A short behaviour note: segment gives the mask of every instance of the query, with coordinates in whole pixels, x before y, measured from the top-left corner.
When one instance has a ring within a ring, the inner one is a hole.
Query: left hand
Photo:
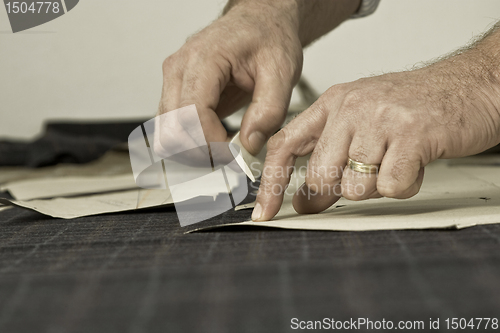
[[[463,69],[439,64],[409,72],[393,73],[333,86],[328,90],[308,109],[270,139],[260,187],[252,219],[259,221],[269,220],[279,211],[291,172],[280,172],[292,169],[297,157],[312,153],[309,163],[305,182],[295,195],[293,201],[294,207],[298,213],[317,213],[331,206],[342,196],[353,201],[384,196],[392,198],[409,198],[417,194],[422,184],[425,165],[439,158],[455,158],[479,153],[499,143],[500,117],[498,113],[498,104],[488,98],[481,86],[465,78]],[[361,173],[345,168],[348,157],[359,162],[380,165],[378,176]]]

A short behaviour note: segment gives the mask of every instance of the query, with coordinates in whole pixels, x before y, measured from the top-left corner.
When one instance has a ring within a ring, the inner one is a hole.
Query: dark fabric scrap
[[[134,128],[142,124],[146,120],[140,120],[136,121],[128,121],[97,123],[73,122],[49,122],[46,126],[44,133],[41,137],[32,142],[26,142],[7,140],[0,141],[0,166],[17,166],[40,167],[58,164],[59,163],[87,163],[100,157],[108,150],[121,143],[127,142],[128,136]]]

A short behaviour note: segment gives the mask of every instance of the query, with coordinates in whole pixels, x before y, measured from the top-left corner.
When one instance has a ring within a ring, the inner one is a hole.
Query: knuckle
[[[391,166],[389,170],[381,170],[382,174],[377,183],[377,188],[380,194],[386,197],[395,198],[406,198],[409,191],[417,179],[418,175],[418,171],[420,168],[421,160],[416,156],[411,155],[409,156],[403,153]]]
[[[166,72],[170,71],[173,66],[173,61],[174,63],[173,56],[173,55],[168,57],[163,61],[162,65],[163,73],[168,73]]]
[[[346,93],[344,98],[343,107],[348,108],[356,108],[360,105],[363,98],[362,94],[357,90],[351,90]]]
[[[339,113],[340,117],[344,118],[344,120],[348,120],[349,122],[358,121],[359,117],[364,117],[363,112],[366,108],[367,110],[364,100],[364,98],[361,93],[357,90],[349,90],[344,96],[341,104],[339,109]]]
[[[278,103],[274,104],[264,103],[260,103],[256,109],[254,115],[253,115],[256,119],[256,121],[262,123],[267,129],[273,133],[283,124],[286,118],[287,114],[287,108],[285,104]]]
[[[394,184],[389,183],[385,182],[381,182],[383,183],[377,184],[377,190],[379,193],[381,195],[388,198],[398,198],[400,192]]]
[[[343,181],[341,185],[342,187],[342,196],[349,200],[356,201],[363,200],[365,197],[366,190],[364,185],[359,183],[357,184],[353,182],[347,181]]]
[[[414,112],[408,112],[399,112],[398,117],[397,119],[399,123],[399,127],[403,130],[401,134],[406,135],[408,134],[407,130],[411,130],[413,132],[417,131],[420,127],[421,123],[418,118]]]
[[[183,63],[178,60],[179,58],[176,53],[168,57],[164,60],[162,64],[162,68],[164,79],[165,80],[169,80],[175,77],[179,77],[181,74],[183,70]]]
[[[336,84],[338,85],[334,85],[327,89],[324,95],[332,97],[335,97],[339,95],[344,94],[344,84]]]
[[[412,164],[408,158],[402,157],[393,165],[392,166],[390,170],[390,177],[397,183],[401,183],[411,174],[413,167],[412,169]]]
[[[349,150],[349,157],[354,160],[359,162],[368,163],[373,162],[367,160],[369,152],[368,152],[367,148],[360,146]]]
[[[281,150],[286,143],[287,142],[285,130],[283,129],[274,134],[269,140],[268,143],[268,151],[277,151]]]

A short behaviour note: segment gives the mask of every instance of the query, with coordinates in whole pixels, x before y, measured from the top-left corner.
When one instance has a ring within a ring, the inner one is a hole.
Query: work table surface
[[[428,326],[429,318],[441,318],[441,329],[446,318],[500,317],[500,224],[481,226],[460,230],[441,230],[346,232],[301,231],[238,227],[185,234],[186,229],[180,227],[174,210],[170,208],[81,218],[71,220],[53,219],[19,207],[0,212],[0,332],[290,332],[292,318],[303,320],[366,318],[373,320],[423,320]],[[227,212],[215,219],[222,223],[249,219],[251,210]]]

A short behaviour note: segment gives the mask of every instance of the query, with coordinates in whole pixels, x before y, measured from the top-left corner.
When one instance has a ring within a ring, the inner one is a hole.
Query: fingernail
[[[256,203],[256,204],[253,210],[251,218],[254,221],[259,221],[262,215],[262,205],[261,207],[260,203]]]
[[[266,141],[266,136],[262,133],[258,131],[251,133],[248,139],[251,147],[254,151],[256,153],[257,153],[261,150],[264,145]]]

